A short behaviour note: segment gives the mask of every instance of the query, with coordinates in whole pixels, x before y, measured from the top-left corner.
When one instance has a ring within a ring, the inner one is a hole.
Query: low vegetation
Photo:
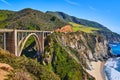
[[[14,12],[14,15],[10,14],[10,17],[6,17],[8,16],[3,14],[5,13],[0,13],[0,16],[2,16],[0,19],[0,28],[5,28],[16,29],[14,28],[19,29],[27,29],[36,30],[34,29],[39,30],[53,30],[63,26],[67,24],[66,23],[60,20],[54,16],[47,14],[44,13],[40,11],[35,10],[28,8],[26,9],[24,9],[17,12]],[[6,15],[7,13],[7,11],[3,11],[5,12]]]
[[[48,11],[45,13],[55,16],[60,19],[60,20],[65,22],[68,23],[72,22],[73,25],[80,26],[78,27],[73,27],[73,30],[76,31],[80,30],[88,33],[93,33],[91,32],[97,31],[95,32],[99,35],[102,35],[106,37],[106,39],[110,42],[120,42],[120,35],[116,33],[113,32],[106,27],[108,26],[105,26],[97,22],[92,21],[84,19],[78,18],[74,16],[69,15],[65,13],[57,11],[57,12]]]
[[[0,21],[3,21],[9,17],[15,13],[12,11],[4,10],[0,10]]]
[[[112,32],[104,26],[96,22],[88,20],[75,17],[62,12],[56,12],[48,11],[45,13],[55,16],[61,20],[68,23],[71,22],[75,23],[86,26],[90,27],[97,28],[101,31]]]
[[[17,58],[19,57],[16,57],[8,52],[5,51],[0,48],[0,62],[3,63],[9,64],[9,65],[13,67],[14,70],[12,71],[11,72],[9,75],[8,79],[11,80],[60,80],[59,76],[58,76],[51,70],[46,66],[42,65],[41,64],[36,61],[38,60],[32,60],[34,59],[27,58],[24,56]]]
[[[78,24],[73,22],[68,22],[74,27],[72,27],[74,32],[78,31],[82,31],[88,33],[93,33],[95,31],[100,30],[97,28],[89,27],[87,26]]]

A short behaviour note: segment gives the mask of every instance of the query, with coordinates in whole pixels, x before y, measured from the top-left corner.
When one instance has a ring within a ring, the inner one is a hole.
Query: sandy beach
[[[93,70],[86,70],[88,73],[94,77],[95,77],[96,80],[105,80],[105,77],[103,69],[105,62],[97,61],[99,62],[91,62],[92,66],[93,66]]]

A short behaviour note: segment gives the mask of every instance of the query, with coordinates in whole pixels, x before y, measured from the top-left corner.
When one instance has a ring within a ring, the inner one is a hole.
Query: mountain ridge
[[[88,20],[86,19],[79,18],[74,16],[72,16],[63,12],[55,11],[57,12],[48,11],[45,13],[53,15],[59,18],[60,19],[64,20],[66,22],[74,22],[78,24],[81,24],[87,26],[98,28],[103,28],[107,31],[111,31],[106,27],[97,22]],[[90,23],[91,23],[91,24],[90,25]]]
[[[57,18],[54,16],[52,16],[50,15],[37,10],[34,10],[30,8],[26,8],[24,9],[16,12],[14,13],[16,14],[12,15],[3,21],[0,22],[0,26],[2,26],[2,28],[10,28],[15,29],[13,28],[20,29],[30,29],[45,30],[52,30],[63,26],[67,24],[66,23],[61,21]]]
[[[113,32],[106,27],[96,22],[83,19],[80,19],[76,17],[68,15],[68,14],[61,12],[54,12],[48,11],[45,13],[41,11],[35,10],[30,8],[26,8],[24,9],[23,9],[19,11],[14,11],[4,10],[0,10],[1,13],[0,14],[1,18],[0,23],[0,28],[18,29],[29,29],[36,30],[34,29],[41,30],[54,30],[59,29],[67,25],[69,25],[74,26],[69,23],[69,22],[73,22],[84,26],[85,28],[88,27],[98,28],[100,30],[93,29],[95,33],[96,34],[105,36],[109,42],[120,42],[120,35],[114,32]]]
[[[99,35],[102,35],[106,37],[109,42],[120,42],[120,35],[114,32],[113,32],[106,27],[97,22],[83,19],[72,16],[62,12],[60,12],[56,11],[58,12],[48,11],[45,13],[52,15],[53,15],[62,20],[68,23],[71,22],[72,22],[82,25],[89,27],[97,28],[100,29],[95,32]]]

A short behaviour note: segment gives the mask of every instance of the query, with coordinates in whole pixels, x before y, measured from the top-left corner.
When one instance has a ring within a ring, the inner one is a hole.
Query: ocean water
[[[120,55],[120,43],[111,43],[109,44],[111,48],[114,55]]]
[[[108,59],[104,66],[104,71],[106,75],[106,80],[120,80],[120,57],[115,57],[117,58],[112,58]],[[114,55],[120,55],[120,43],[110,43],[110,46]]]

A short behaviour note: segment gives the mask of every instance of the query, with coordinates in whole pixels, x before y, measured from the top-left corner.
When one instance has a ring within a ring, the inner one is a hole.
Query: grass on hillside
[[[3,21],[9,17],[13,14],[14,14],[14,12],[6,10],[0,10],[0,21]]]
[[[88,33],[94,33],[92,32],[100,29],[91,27],[78,24],[73,22],[69,22],[69,24],[70,24],[74,27],[72,27],[74,32],[78,31],[82,31]]]
[[[28,58],[24,56],[20,57],[17,57],[12,54],[11,54],[8,52],[7,52],[0,48],[0,63],[4,63],[8,64],[12,67],[13,67],[14,70],[8,75],[8,79],[6,80],[60,80],[59,76],[57,75],[51,70],[46,66],[39,63],[38,63],[36,59],[35,60]]]

